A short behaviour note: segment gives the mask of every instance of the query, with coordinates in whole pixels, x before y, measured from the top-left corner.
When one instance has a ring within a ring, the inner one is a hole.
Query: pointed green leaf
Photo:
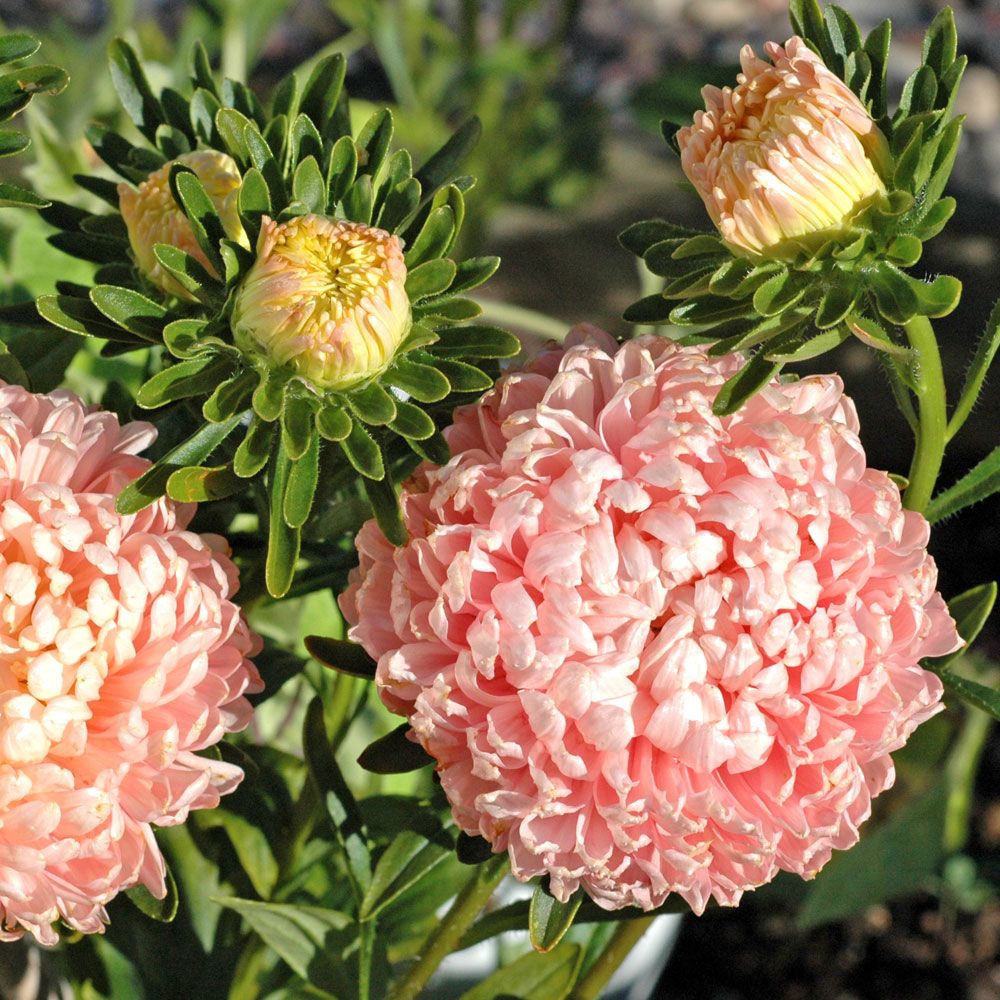
[[[356,144],[359,152],[359,172],[370,174],[374,179],[378,175],[390,146],[393,133],[393,123],[391,111],[386,107],[375,112],[364,125],[358,135]]]
[[[937,670],[948,665],[963,655],[972,645],[981,632],[993,609],[997,599],[998,587],[996,581],[978,585],[948,601],[948,610],[955,621],[958,633],[965,642],[965,646],[947,655],[928,661],[929,668]]]
[[[171,923],[177,915],[179,904],[179,895],[177,885],[169,866],[165,869],[164,878],[166,889],[165,895],[161,898],[156,897],[141,883],[125,892],[126,897],[144,914],[151,919],[163,923]]]
[[[160,459],[146,472],[122,491],[116,502],[116,508],[120,514],[133,514],[144,508],[163,495],[169,477],[175,471],[186,466],[199,464],[206,459],[238,425],[240,418],[235,417],[221,424],[205,424],[188,439],[173,449]]]
[[[155,244],[153,248],[154,255],[158,261],[179,283],[183,287],[200,301],[210,302],[221,291],[221,287],[215,275],[210,274],[197,259],[174,246],[166,244]]]
[[[829,329],[842,322],[852,309],[857,300],[859,291],[849,280],[840,281],[828,288],[821,300],[815,316],[815,325],[821,330]]]
[[[454,262],[446,258],[441,258],[427,261],[419,265],[408,272],[405,285],[407,294],[412,302],[426,297],[440,294],[448,290],[457,273],[457,268]]]
[[[174,364],[153,376],[139,390],[136,397],[137,404],[146,409],[153,409],[177,400],[211,392],[232,371],[232,360],[218,355],[207,355]]]
[[[922,49],[922,62],[930,68],[940,78],[955,60],[957,56],[957,35],[954,14],[951,8],[945,7],[939,11],[929,27],[924,37]]]
[[[452,855],[452,847],[430,841],[419,832],[404,830],[396,836],[383,853],[374,870],[371,883],[362,901],[359,916],[362,921],[370,920],[395,901],[403,893],[433,875],[436,867]]]
[[[407,268],[413,269],[423,262],[439,257],[447,251],[453,239],[456,229],[454,213],[450,207],[443,206],[433,210],[428,216],[423,226],[404,256]]]
[[[528,927],[532,946],[536,952],[547,953],[556,947],[570,928],[583,900],[583,891],[579,890],[565,903],[558,901],[541,882],[536,887],[530,903]]]
[[[953,437],[963,425],[978,399],[987,374],[1000,347],[1000,299],[993,308],[968,369],[959,399],[948,425],[948,438]]]
[[[729,378],[720,389],[713,404],[713,412],[721,416],[736,412],[743,404],[776,376],[783,366],[779,363],[770,361],[762,354],[757,354],[735,375]]]
[[[323,665],[339,672],[369,680],[374,679],[377,666],[377,662],[359,644],[345,640],[316,636],[308,636],[305,640],[305,646],[311,656]]]
[[[81,335],[97,337],[121,343],[145,346],[147,342],[123,331],[121,328],[108,322],[102,313],[88,300],[69,295],[47,295],[39,297],[35,304],[38,314],[51,324],[64,330]]]
[[[0,65],[27,58],[37,52],[40,47],[40,42],[28,34],[22,33],[6,33],[0,35]]]
[[[353,183],[357,174],[358,162],[357,148],[352,137],[345,135],[338,139],[332,149],[327,175],[327,181],[330,206],[340,203]]]
[[[629,323],[658,325],[669,322],[670,312],[675,308],[674,303],[668,300],[659,292],[645,297],[630,305],[623,314],[623,318]]]
[[[436,402],[446,397],[451,389],[448,379],[435,368],[428,365],[416,363],[405,357],[398,357],[385,376],[388,382],[420,402],[427,403]]]
[[[441,359],[436,362],[436,367],[449,381],[453,392],[482,392],[492,387],[493,383],[493,378],[478,368],[463,362],[452,360]]]
[[[264,215],[270,215],[272,208],[268,186],[259,170],[252,166],[244,173],[238,199],[238,208],[245,225],[249,222],[249,226],[251,238],[255,241],[260,229],[261,219]]]
[[[223,264],[219,249],[219,242],[226,238],[226,233],[214,204],[206,192],[198,176],[188,167],[178,164],[170,169],[170,185],[175,199],[182,208],[190,224],[198,244],[218,275],[223,273]]]
[[[299,112],[309,117],[323,135],[327,135],[329,123],[333,117],[340,98],[346,72],[346,60],[342,54],[337,53],[321,60],[317,63],[305,84],[299,104]]]
[[[516,997],[520,1000],[564,1000],[569,996],[575,982],[583,956],[583,949],[578,944],[564,943],[549,953],[530,952],[502,968],[462,995],[461,1000],[495,1000],[500,997]]]
[[[393,545],[402,545],[406,543],[408,535],[403,521],[396,489],[389,476],[380,479],[364,478],[363,483],[364,489],[373,513],[381,531]]]
[[[704,233],[658,219],[652,219],[633,223],[618,236],[619,242],[628,250],[638,256],[643,256],[654,244],[667,240],[683,241]]]
[[[111,77],[124,109],[138,129],[149,141],[155,143],[157,127],[165,121],[159,102],[153,93],[140,63],[133,49],[123,39],[115,38],[109,46],[109,56]]]
[[[374,199],[371,175],[361,175],[356,178],[342,200],[343,210],[348,220],[370,224],[372,217]]]
[[[202,337],[207,326],[205,320],[191,319],[181,319],[170,322],[163,328],[162,339],[169,352],[174,356],[183,359],[189,358],[202,342]]]
[[[466,158],[478,141],[483,129],[478,118],[470,118],[451,136],[439,150],[428,159],[415,175],[425,198],[429,197],[454,176],[457,169]]]
[[[164,327],[163,320],[167,313],[165,308],[139,293],[131,289],[106,285],[97,285],[90,290],[90,299],[101,313],[113,322],[131,333],[153,343],[160,343]]]
[[[925,515],[930,523],[934,523],[991,496],[1000,490],[1000,447],[997,447],[954,485],[936,496],[927,507]]]
[[[409,739],[407,734],[411,731],[409,725],[406,722],[371,744],[359,755],[358,762],[364,769],[377,774],[388,774],[405,773],[425,767],[434,761],[420,744]]]

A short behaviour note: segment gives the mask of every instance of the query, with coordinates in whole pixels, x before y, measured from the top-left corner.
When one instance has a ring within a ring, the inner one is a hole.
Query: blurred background
[[[480,181],[469,199],[464,251],[501,254],[504,266],[486,290],[490,314],[533,340],[561,334],[569,324],[588,320],[624,335],[621,313],[646,287],[633,257],[617,245],[616,234],[636,219],[658,215],[687,224],[707,225],[700,203],[683,185],[678,163],[659,136],[660,119],[684,120],[697,107],[702,84],[732,82],[741,45],[789,35],[784,0],[121,0],[0,0],[0,26],[30,30],[42,38],[41,58],[68,69],[73,81],[63,97],[34,103],[24,123],[35,143],[28,155],[2,161],[46,195],[81,202],[72,174],[99,170],[82,134],[89,121],[119,122],[103,54],[109,38],[124,33],[143,54],[155,89],[175,82],[194,39],[202,39],[223,75],[247,79],[262,96],[297,63],[337,50],[350,56],[348,84],[362,116],[367,103],[397,107],[396,137],[419,158],[436,148],[453,125],[472,112],[481,116],[485,135],[468,168]],[[779,879],[733,911],[712,910],[699,920],[687,919],[657,996],[670,1000],[993,1000],[1000,995],[1000,740],[992,733],[974,769],[968,838],[945,856],[925,850],[937,833],[921,821],[919,802],[962,714],[956,707],[924,728],[898,762],[907,796],[906,833],[844,856],[855,859],[825,883]],[[956,387],[1000,286],[1000,1],[957,0],[960,47],[971,59],[958,104],[968,121],[952,185],[960,207],[947,232],[932,243],[917,270],[957,274],[966,285],[959,314],[940,322],[947,374]],[[912,444],[872,354],[854,340],[822,365],[837,364],[858,404],[871,464],[904,473]],[[32,214],[0,209],[0,298],[7,301],[51,291],[56,277],[72,279],[73,262],[47,248],[45,226]],[[948,596],[995,575],[1000,567],[1000,506],[994,500],[939,528],[933,546]],[[897,91],[919,60],[921,34],[941,5],[934,0],[842,0],[866,32],[885,16],[894,20],[891,78]],[[999,442],[1000,390],[994,377],[973,420],[952,445],[942,483],[949,484]],[[988,657],[1000,659],[996,620],[981,647]],[[49,357],[54,385],[63,375]]]

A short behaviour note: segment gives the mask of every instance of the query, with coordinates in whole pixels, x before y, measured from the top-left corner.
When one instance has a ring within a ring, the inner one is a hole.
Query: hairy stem
[[[933,327],[925,316],[915,316],[905,323],[904,329],[916,356],[919,370],[917,395],[918,409],[918,423],[915,451],[909,474],[909,485],[903,497],[906,508],[921,512],[926,508],[932,496],[941,466],[947,439],[947,424],[946,393],[940,355]]]

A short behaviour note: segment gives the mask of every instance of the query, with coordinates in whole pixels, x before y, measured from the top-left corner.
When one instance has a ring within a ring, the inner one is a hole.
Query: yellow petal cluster
[[[886,142],[858,98],[798,36],[781,45],[771,42],[765,46],[770,62],[758,57],[748,45],[740,53],[742,71],[734,88],[704,87],[705,110],[696,113],[693,124],[677,132],[683,170],[698,191],[721,234],[731,246],[755,255],[766,255],[787,241],[836,229],[885,188],[877,167],[887,156]]]
[[[118,185],[119,205],[128,230],[129,239],[136,264],[151,282],[165,292],[191,301],[193,297],[160,264],[153,252],[155,244],[167,244],[179,248],[196,259],[212,274],[218,277],[217,273],[198,244],[189,222],[174,199],[169,186],[170,170],[176,164],[181,164],[194,171],[215,207],[228,237],[249,248],[249,243],[239,218],[237,202],[241,179],[236,163],[229,155],[212,150],[200,150],[179,156],[152,173],[137,188],[124,183]]]
[[[231,323],[238,343],[247,350],[264,355],[272,365],[288,365],[318,388],[341,390],[375,376],[386,368],[411,325],[410,303],[405,290],[406,270],[400,238],[372,226],[307,214],[282,223],[263,218],[255,262],[238,292]]]

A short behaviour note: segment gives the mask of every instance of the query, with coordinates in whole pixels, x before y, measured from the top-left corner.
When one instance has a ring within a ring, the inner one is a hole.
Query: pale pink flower
[[[793,37],[783,47],[771,41],[765,47],[771,63],[757,57],[749,45],[740,52],[742,70],[736,88],[707,86],[702,91],[707,109],[696,112],[693,124],[677,132],[683,170],[704,201],[710,215],[729,245],[760,255],[789,240],[841,227],[860,207],[886,189],[875,166],[886,158],[886,142],[858,98],[843,81],[830,71],[801,38]]]
[[[174,198],[169,185],[170,171],[176,163],[186,166],[196,174],[217,212],[227,236],[249,249],[249,241],[243,228],[238,209],[238,197],[242,179],[235,161],[229,155],[213,150],[197,150],[178,157],[150,174],[137,188],[124,183],[118,185],[119,207],[127,228],[130,243],[137,266],[151,282],[165,292],[190,301],[196,300],[160,263],[153,252],[157,243],[176,247],[193,257],[211,274],[220,277],[198,243],[189,221]]]
[[[380,374],[389,364],[411,325],[410,303],[405,288],[407,271],[399,238],[375,227],[307,214],[282,223],[263,218],[255,263],[243,281],[235,303],[232,324],[238,343],[250,352],[261,354],[272,364],[289,366],[320,389],[344,389]]]
[[[191,809],[211,808],[243,778],[240,768],[198,753],[249,722],[251,708],[243,693],[260,689],[260,678],[248,658],[259,646],[230,597],[239,584],[223,538],[185,531],[195,508],[163,500],[130,517],[115,512],[115,495],[151,464],[136,454],[156,436],[148,423],[120,425],[113,414],[90,409],[68,391],[36,396],[17,386],[0,386],[0,940],[12,940],[28,929],[43,944],[56,941],[55,920],[85,933],[103,930],[105,906],[119,891],[142,883],[155,897],[165,895],[164,864],[152,827],[180,824]]]
[[[548,874],[553,893],[564,901],[580,884],[601,906],[654,908],[677,892],[699,913],[711,898],[730,905],[783,869],[808,877],[857,839],[874,797],[894,781],[892,758],[916,726],[940,710],[941,683],[918,661],[956,649],[961,642],[938,592],[925,518],[902,508],[898,489],[885,473],[867,468],[855,411],[836,375],[773,383],[731,417],[712,414],[712,399],[739,362],[648,336],[617,346],[598,332],[587,344],[549,353],[529,370],[504,377],[480,403],[457,410],[447,437],[454,457],[444,468],[422,466],[402,494],[410,542],[395,550],[371,521],[357,537],[361,563],[340,603],[355,639],[378,661],[377,685],[387,707],[408,717],[414,738],[432,755],[458,825],[508,853],[519,879]]]

